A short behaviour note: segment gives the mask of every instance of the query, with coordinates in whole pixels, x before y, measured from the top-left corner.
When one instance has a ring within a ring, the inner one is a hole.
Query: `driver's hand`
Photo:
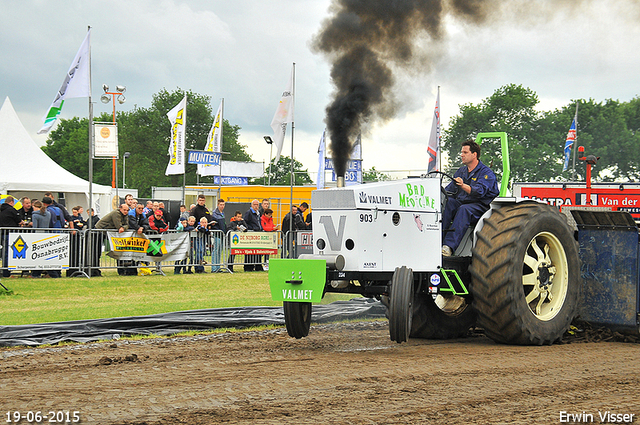
[[[458,177],[454,178],[454,180],[458,186],[462,186],[464,183],[462,178],[461,177]]]

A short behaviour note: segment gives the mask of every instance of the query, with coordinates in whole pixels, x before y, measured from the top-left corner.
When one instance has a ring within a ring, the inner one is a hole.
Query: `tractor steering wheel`
[[[443,196],[442,202],[441,203],[442,211],[444,211],[446,204],[449,200],[449,196],[452,196],[454,193],[447,192],[441,183],[441,192]],[[436,174],[440,174],[441,176],[441,180],[442,182],[442,177],[446,177],[450,179],[452,181],[454,181],[454,178],[450,175],[444,172],[440,171],[435,171],[435,170],[427,173],[427,175]]]
[[[452,181],[454,180],[454,177],[444,172],[438,171],[431,171],[426,174],[428,175],[435,174],[439,174],[448,178]]]

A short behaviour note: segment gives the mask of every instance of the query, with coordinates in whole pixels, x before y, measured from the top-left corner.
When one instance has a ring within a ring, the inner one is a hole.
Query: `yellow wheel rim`
[[[524,257],[523,272],[522,280],[526,303],[533,314],[542,321],[548,321],[554,318],[560,311],[566,298],[568,287],[568,263],[563,245],[556,236],[548,232],[540,232],[530,242]]]

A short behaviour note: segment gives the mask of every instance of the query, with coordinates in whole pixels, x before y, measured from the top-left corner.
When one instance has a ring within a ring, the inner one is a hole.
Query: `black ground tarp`
[[[241,328],[264,325],[284,325],[284,316],[282,307],[241,307],[233,308],[205,309],[167,313],[145,316],[61,322],[30,325],[10,326],[0,326],[0,346],[35,346],[45,344],[53,344],[65,341],[84,343],[133,335],[169,335],[190,330],[207,330],[219,328]],[[353,319],[385,318],[385,308],[379,301],[363,298],[358,298],[348,301],[339,301],[326,305],[313,305],[312,322],[321,323]]]

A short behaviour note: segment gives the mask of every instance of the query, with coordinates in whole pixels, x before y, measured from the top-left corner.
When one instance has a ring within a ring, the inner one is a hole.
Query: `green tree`
[[[274,164],[275,157],[271,162],[270,165],[266,170],[264,178],[257,178],[252,180],[251,184],[265,184],[265,182],[270,183],[272,185],[280,185],[289,186],[291,183],[291,158],[287,156],[281,155],[278,162]],[[308,173],[307,169],[302,169],[303,164],[294,159],[293,163],[294,177],[295,175],[294,185],[298,186],[313,183]]]
[[[578,119],[577,145],[585,147],[585,153],[601,157],[593,170],[598,180],[621,181],[636,180],[640,179],[640,163],[637,153],[640,142],[640,135],[637,131],[640,118],[638,106],[639,102],[637,98],[627,103],[623,103],[609,99],[599,104],[592,100],[579,102]],[[585,168],[583,164],[576,164],[576,170],[580,176],[584,176]]]
[[[368,170],[364,170],[362,174],[362,178],[363,182],[370,182],[387,181],[392,179],[389,175],[376,170],[375,166]]]
[[[449,153],[449,161],[444,170],[452,172],[461,165],[459,159],[460,142],[469,139],[474,139],[479,132],[505,131],[509,137],[511,172],[512,181],[532,182],[543,181],[566,181],[572,178],[571,161],[570,170],[563,172],[564,146],[568,130],[575,115],[576,103],[579,103],[578,112],[577,146],[585,146],[586,153],[601,157],[594,171],[597,180],[638,180],[640,176],[640,159],[636,153],[640,140],[640,101],[637,97],[626,103],[621,103],[610,99],[600,103],[593,100],[577,100],[558,110],[540,113],[534,109],[538,102],[537,95],[531,90],[518,85],[507,85],[496,90],[493,95],[477,104],[460,105],[460,114],[452,118],[450,127],[443,133],[443,149]],[[500,175],[502,162],[499,139],[483,141],[481,160]],[[578,160],[576,166],[576,180],[584,180],[585,166]]]
[[[153,95],[151,106],[147,108],[141,107],[130,111],[117,113],[120,158],[126,151],[132,154],[126,162],[127,187],[137,188],[141,197],[150,197],[152,186],[182,186],[183,175],[165,176],[170,134],[170,122],[165,115],[187,95],[187,113],[186,148],[203,150],[214,118],[209,96],[178,89],[171,92],[164,89]],[[61,120],[56,130],[52,131],[43,150],[64,168],[83,178],[88,178],[88,119],[73,118],[69,120]],[[224,160],[250,161],[251,157],[246,151],[246,146],[237,143],[241,128],[224,120],[222,150],[231,154],[223,156]],[[94,160],[94,182],[107,185],[111,185],[112,165],[110,160]],[[196,173],[196,165],[186,164],[186,184],[195,184],[197,180]],[[94,121],[112,122],[112,116],[104,113]],[[118,186],[122,187],[122,160],[118,164]]]
[[[147,108],[137,108],[124,114],[119,121],[119,149],[121,156],[124,151],[129,151],[131,155],[127,162],[127,173],[128,186],[137,188],[143,196],[151,196],[151,186],[160,186],[181,187],[183,182],[183,175],[165,176],[166,165],[168,161],[168,148],[170,141],[171,124],[165,114],[173,108],[187,95],[187,119],[185,143],[186,149],[203,148],[213,119],[209,96],[198,94],[178,88],[171,92],[164,89],[153,95],[151,106]],[[186,184],[196,184],[196,165],[186,164]]]
[[[444,171],[452,172],[461,165],[459,158],[460,144],[465,140],[474,139],[479,132],[505,131],[508,135],[510,148],[511,175],[513,180],[522,181],[534,181],[547,180],[556,174],[553,167],[541,167],[541,158],[558,158],[556,149],[545,145],[545,138],[536,136],[534,129],[538,126],[542,114],[534,109],[539,102],[537,95],[531,90],[520,85],[511,85],[500,87],[494,94],[477,105],[467,104],[460,106],[460,114],[452,118],[450,127],[443,133],[443,147],[448,153],[450,159]],[[495,171],[500,178],[502,167],[502,155],[499,139],[484,140],[482,145],[481,160]]]

